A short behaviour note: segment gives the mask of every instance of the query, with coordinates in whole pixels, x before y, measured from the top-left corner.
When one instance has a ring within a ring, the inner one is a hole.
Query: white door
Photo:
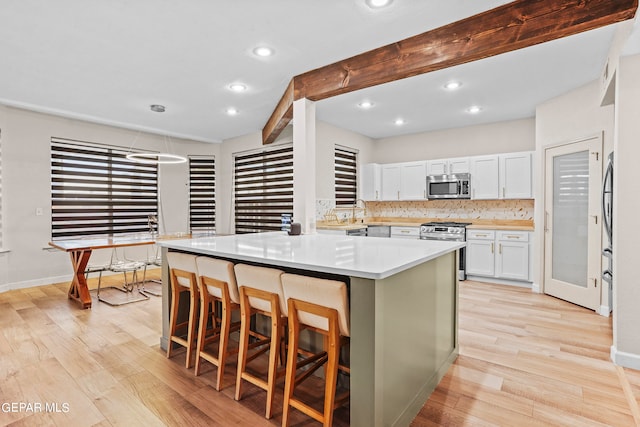
[[[391,164],[387,165],[383,165],[381,175],[382,200],[399,200],[400,196],[401,168],[400,164]]]
[[[472,199],[499,199],[499,169],[498,156],[477,156],[471,158],[470,163],[471,175]]]
[[[505,199],[528,199],[532,197],[532,175],[531,170],[532,156],[530,152],[512,153],[499,156],[500,164],[500,187],[501,191],[500,198]]]
[[[401,170],[401,179],[400,200],[417,200],[426,199],[426,162],[414,162],[403,164]]]
[[[599,200],[602,171],[602,137],[595,137],[590,139],[547,149],[545,155],[545,256],[544,267],[545,273],[544,292],[551,295],[594,310],[600,306],[601,244],[601,217]]]
[[[467,254],[466,272],[471,275],[488,276],[495,276],[495,248],[493,240],[467,240],[467,245],[466,256]]]

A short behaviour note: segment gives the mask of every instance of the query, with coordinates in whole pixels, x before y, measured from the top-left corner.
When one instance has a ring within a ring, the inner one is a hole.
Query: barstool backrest
[[[285,301],[280,278],[284,271],[272,268],[260,267],[243,264],[236,264],[234,268],[237,282],[238,288],[244,286],[276,294],[279,298],[281,314],[286,316],[288,309]],[[249,300],[251,307],[267,312],[271,311],[270,304],[266,301],[259,299],[250,297]]]
[[[177,269],[193,273],[198,277],[198,272],[196,262],[196,256],[194,255],[176,252],[168,252],[167,255],[168,264],[170,269]],[[187,278],[181,277],[177,277],[177,281],[179,285],[189,288],[191,286]]]
[[[347,291],[347,285],[343,282],[293,274],[286,273],[281,276],[285,299],[292,298],[335,309],[338,313],[338,317],[341,336],[350,337],[349,314]],[[328,324],[327,319],[310,313],[299,312],[299,321],[304,324],[323,330],[328,330]]]
[[[232,262],[205,256],[197,256],[196,261],[199,276],[202,276],[218,280],[227,283],[229,291],[229,296],[232,302],[238,304],[240,303],[239,294],[234,271],[234,265]],[[222,294],[221,289],[214,286],[207,286],[208,292],[212,295],[222,299]]]

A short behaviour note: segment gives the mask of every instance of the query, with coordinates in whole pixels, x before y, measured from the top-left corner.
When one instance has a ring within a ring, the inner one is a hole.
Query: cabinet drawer
[[[529,233],[525,231],[499,231],[497,237],[498,241],[526,242],[530,241],[529,240]]]
[[[390,231],[391,233],[391,237],[410,237],[418,239],[420,234],[420,227],[410,227],[396,226],[392,226]]]
[[[494,240],[495,236],[495,231],[491,230],[475,230],[471,229],[466,231],[466,239],[469,240]]]

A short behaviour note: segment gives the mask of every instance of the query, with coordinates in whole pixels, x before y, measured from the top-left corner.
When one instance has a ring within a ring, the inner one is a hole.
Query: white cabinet
[[[523,281],[529,281],[530,252],[529,247],[529,233],[525,231],[508,231],[478,230],[467,230],[467,261],[466,268],[467,274],[504,279]]]
[[[466,272],[470,275],[487,276],[495,276],[495,231],[486,230],[467,230],[466,268]]]
[[[471,184],[472,192],[471,197],[476,200],[487,199],[525,199],[532,198],[532,152],[526,152],[470,157]]]
[[[366,201],[374,201],[381,200],[381,165],[373,163],[362,165],[360,169],[360,198]]]
[[[382,165],[381,172],[381,188],[382,200],[424,200],[426,197],[426,162],[421,161],[419,162],[411,162]]]
[[[427,161],[427,174],[430,175],[457,174],[460,173],[469,173],[470,169],[469,158],[465,157],[461,158],[442,159]]]
[[[499,199],[499,162],[497,154],[491,156],[478,156],[470,158],[471,182],[471,198],[476,200],[487,199]]]
[[[381,169],[381,188],[382,200],[400,200],[401,167],[400,164],[384,164]]]
[[[420,227],[416,226],[391,226],[390,237],[395,238],[400,238],[415,239],[413,240],[419,239],[420,233]]]
[[[496,276],[501,278],[526,281],[529,279],[529,233],[521,231],[513,231],[507,232],[503,231],[499,231],[496,238],[496,243],[498,247],[496,259]]]
[[[499,157],[500,166],[499,164],[500,187],[501,191],[500,198],[505,199],[525,199],[532,198],[532,152],[524,152],[520,153],[501,154]]]
[[[426,162],[420,160],[420,162],[401,163],[401,175],[400,198],[402,200],[415,200],[426,199],[426,179],[427,173],[426,166]]]

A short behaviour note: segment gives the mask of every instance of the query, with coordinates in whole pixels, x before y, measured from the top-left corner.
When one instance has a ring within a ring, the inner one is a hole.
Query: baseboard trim
[[[603,305],[601,306],[600,307],[598,312],[601,316],[608,317],[609,317],[611,313],[609,306]]]
[[[12,290],[22,289],[65,282],[70,282],[72,278],[68,275],[63,275],[65,276],[50,277],[31,280],[18,282],[8,283],[0,286],[0,293]]]
[[[624,352],[617,350],[616,346],[612,344],[611,349],[610,356],[613,363],[620,366],[637,370],[640,370],[640,355],[632,353]]]
[[[489,277],[471,275],[467,275],[467,280],[470,280],[474,281],[487,283],[507,285],[528,288],[532,288],[532,282],[519,281]]]

